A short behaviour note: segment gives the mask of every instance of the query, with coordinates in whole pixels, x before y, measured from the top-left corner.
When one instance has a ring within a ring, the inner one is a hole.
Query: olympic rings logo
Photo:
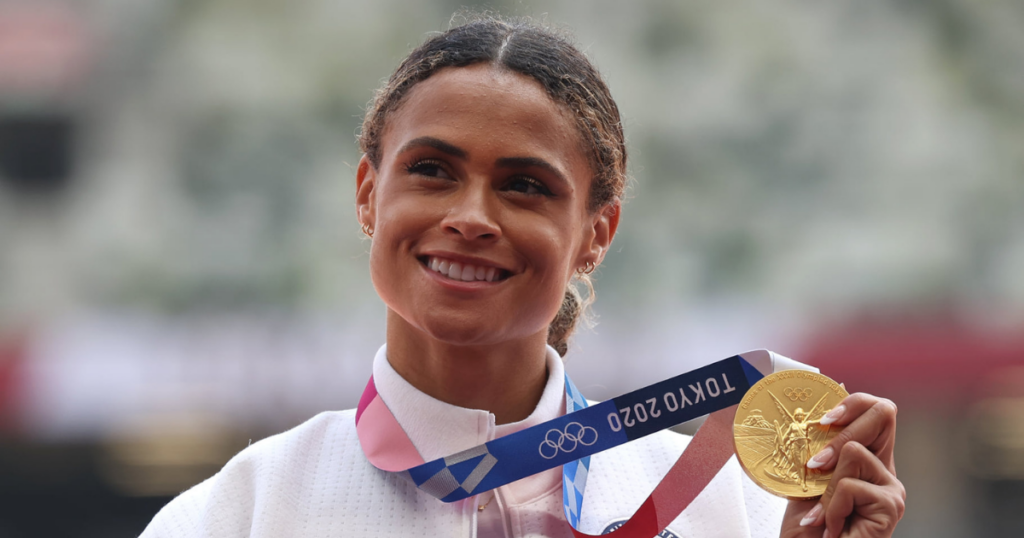
[[[571,422],[565,426],[564,431],[556,429],[550,429],[546,434],[538,449],[540,455],[545,459],[551,459],[557,456],[559,452],[572,453],[579,445],[590,446],[598,440],[598,432],[593,427],[585,426],[578,422]]]
[[[795,389],[787,387],[784,391],[784,394],[792,401],[806,401],[812,396],[813,392],[808,388],[799,388]]]

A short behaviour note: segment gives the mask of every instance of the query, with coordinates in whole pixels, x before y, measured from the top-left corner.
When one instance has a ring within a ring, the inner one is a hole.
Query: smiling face
[[[389,325],[402,324],[402,330],[418,331],[431,339],[455,345],[488,345],[537,337],[543,342],[574,271],[589,262],[599,263],[617,226],[617,205],[588,212],[587,205],[593,173],[573,119],[531,78],[482,64],[466,67],[444,69],[412,88],[385,128],[380,162],[376,168],[364,157],[358,169],[357,208],[359,219],[374,230],[370,259],[374,287],[389,309]]]

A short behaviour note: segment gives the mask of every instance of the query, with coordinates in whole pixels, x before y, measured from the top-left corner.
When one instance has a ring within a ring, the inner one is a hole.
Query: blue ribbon
[[[737,355],[591,406],[585,400],[567,376],[565,380],[567,411],[565,415],[459,453],[428,462],[407,470],[417,487],[446,502],[454,502],[558,466],[563,466],[563,498],[566,517],[573,526],[577,527],[589,466],[589,456],[739,403],[743,396],[763,375],[741,356]]]

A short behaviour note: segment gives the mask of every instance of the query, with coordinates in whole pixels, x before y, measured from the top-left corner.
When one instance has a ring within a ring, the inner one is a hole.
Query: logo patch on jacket
[[[601,533],[602,535],[610,533],[618,529],[625,524],[628,520],[624,519],[622,520],[614,521],[607,525]],[[679,538],[681,537],[668,528],[667,528],[657,535],[658,538]]]

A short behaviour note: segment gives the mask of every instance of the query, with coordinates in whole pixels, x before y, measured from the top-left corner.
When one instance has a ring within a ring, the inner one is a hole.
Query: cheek
[[[422,231],[424,224],[418,217],[416,207],[403,204],[401,198],[386,198],[378,205],[375,223],[375,230],[369,251],[369,264],[372,282],[381,297],[386,302],[400,292],[397,288],[403,285],[398,272],[405,262],[404,257],[409,255],[410,242],[417,236],[417,231]]]
[[[528,256],[534,260],[534,267],[540,280],[536,287],[538,307],[549,320],[556,314],[562,302],[566,288],[574,271],[573,263],[578,245],[574,234],[566,233],[567,230],[575,230],[571,222],[565,222],[553,227],[549,226],[536,230],[528,244]]]
[[[432,213],[434,206],[415,196],[401,193],[394,193],[384,190],[378,198],[376,210],[374,244],[394,248],[428,228],[437,221],[437,216]]]

